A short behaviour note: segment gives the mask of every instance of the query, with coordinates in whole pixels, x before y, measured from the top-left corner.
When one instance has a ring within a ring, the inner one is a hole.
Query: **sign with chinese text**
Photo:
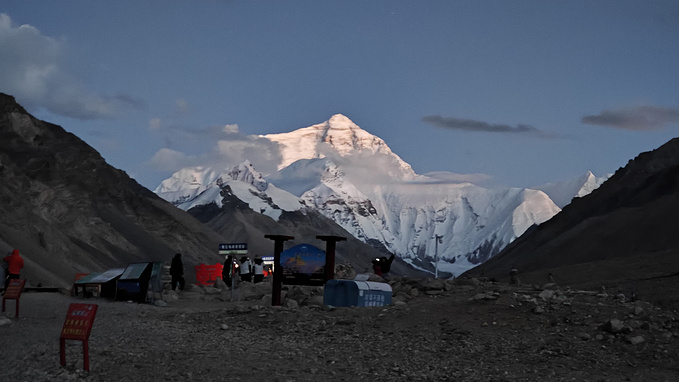
[[[11,279],[9,284],[2,299],[2,312],[5,312],[6,304],[6,300],[15,300],[15,315],[18,319],[19,313],[19,303],[21,294],[23,291],[26,281],[26,279]]]
[[[89,337],[90,333],[96,314],[98,307],[96,304],[90,304],[70,303],[65,322],[62,329],[60,338],[86,341]]]
[[[23,291],[26,281],[25,279],[12,279],[9,284],[5,293],[2,299],[18,299]]]
[[[219,244],[219,255],[247,255],[248,251],[247,247],[247,243],[228,243],[224,244]]]
[[[217,278],[222,278],[223,265],[218,263],[213,265],[208,265],[202,264],[195,266],[196,274],[196,284],[204,286],[210,286],[214,284]]]

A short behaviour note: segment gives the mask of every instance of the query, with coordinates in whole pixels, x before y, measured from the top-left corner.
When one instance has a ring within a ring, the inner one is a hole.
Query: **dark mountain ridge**
[[[589,195],[575,199],[558,214],[548,221],[529,230],[509,245],[493,259],[469,271],[466,275],[482,275],[503,279],[508,277],[511,268],[518,269],[522,281],[540,283],[546,282],[550,273],[564,284],[586,286],[608,286],[631,293],[652,295],[661,289],[667,291],[663,298],[668,304],[679,301],[679,289],[671,286],[679,281],[679,223],[679,139],[675,138],[654,151],[640,154]]]
[[[22,274],[32,284],[67,286],[71,284],[75,273],[100,271],[138,261],[168,261],[176,251],[184,253],[189,264],[209,261],[214,258],[220,239],[218,235],[137,183],[124,172],[108,165],[98,152],[77,137],[58,126],[34,118],[10,96],[0,93],[0,212],[3,218],[0,222],[0,250],[7,251],[17,247],[25,257],[26,265]]]

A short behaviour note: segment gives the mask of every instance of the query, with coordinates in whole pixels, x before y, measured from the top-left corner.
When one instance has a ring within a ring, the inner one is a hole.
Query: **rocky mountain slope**
[[[3,253],[15,248],[20,250],[26,262],[22,276],[28,279],[30,285],[71,286],[75,273],[100,271],[138,261],[167,261],[178,251],[184,253],[187,265],[213,261],[221,238],[188,214],[174,207],[140,185],[122,171],[112,167],[91,147],[59,126],[35,119],[22,108],[11,96],[0,94],[0,216],[0,249]]]
[[[675,138],[654,151],[642,153],[618,171],[598,189],[586,196],[576,199],[551,220],[534,228],[516,240],[490,261],[469,272],[469,274],[500,278],[508,277],[510,268],[517,268],[522,280],[544,282],[549,273],[564,283],[576,285],[601,284],[605,280],[607,284],[663,299],[665,303],[676,304],[679,300],[679,245],[679,220],[676,213],[679,209],[679,139]]]

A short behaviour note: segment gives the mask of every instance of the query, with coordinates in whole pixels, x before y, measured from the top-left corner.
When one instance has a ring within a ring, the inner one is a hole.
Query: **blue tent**
[[[285,284],[306,285],[323,285],[326,256],[324,251],[310,244],[300,244],[281,252],[280,263],[283,270],[283,281]]]

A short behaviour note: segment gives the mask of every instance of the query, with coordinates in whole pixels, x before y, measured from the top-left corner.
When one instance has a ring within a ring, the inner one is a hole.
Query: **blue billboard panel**
[[[324,282],[325,252],[309,244],[300,244],[282,252],[281,253],[280,262],[283,269],[283,282],[287,284],[308,285],[322,285]]]

